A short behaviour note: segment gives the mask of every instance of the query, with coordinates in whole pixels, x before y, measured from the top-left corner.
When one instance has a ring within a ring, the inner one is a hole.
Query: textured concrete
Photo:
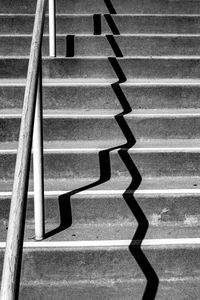
[[[73,226],[91,225],[108,226],[128,226],[135,228],[137,223],[130,210],[124,200],[122,195],[116,195],[112,194],[108,195],[102,195],[96,194],[90,195],[79,195],[75,194],[69,198],[65,195],[63,202],[63,207],[66,207],[66,212],[63,211],[64,218],[67,219],[67,212],[69,212],[71,208]],[[200,226],[200,212],[199,194],[193,195],[172,195],[174,194],[165,195],[153,194],[139,195],[134,196],[144,212],[152,228],[152,233],[154,226],[160,226],[160,231],[163,233],[161,226],[173,227],[174,231],[178,228],[186,231],[189,226],[194,227]],[[56,196],[45,196],[45,209],[46,207],[45,220],[46,226],[53,227],[51,225],[58,226],[60,222],[59,197],[60,195]],[[0,202],[1,209],[0,214],[0,223],[2,228],[7,222],[9,213],[10,201],[10,197],[1,197]],[[33,204],[33,197],[29,197],[26,215],[26,225],[29,227],[34,225]],[[118,238],[128,238],[122,230],[122,235],[118,235]],[[134,230],[130,231],[129,239],[131,238]],[[160,234],[159,238],[164,238],[164,236]],[[116,236],[114,232],[112,236]],[[155,234],[151,237],[155,238]],[[80,228],[76,230],[79,232]]]
[[[152,13],[173,14],[196,14],[200,13],[199,5],[198,1],[194,0],[189,1],[187,0],[180,1],[182,0],[174,1],[164,0],[160,1],[156,0],[123,0],[123,5],[121,5],[121,0],[113,0],[112,2],[118,14],[119,13],[132,13],[130,14],[139,13],[143,13],[148,14]],[[94,0],[84,0],[86,1],[79,0],[73,1],[75,0],[64,1],[66,0],[57,0],[57,11],[60,13],[109,13],[105,5],[104,1]],[[0,13],[16,13],[16,10],[22,13],[35,13],[36,0],[21,0],[20,3],[16,0],[1,0]]]
[[[126,75],[127,79],[136,78],[167,78],[182,79],[191,78],[197,79],[200,75],[200,59],[191,57],[179,59],[177,58],[146,58],[140,57],[142,58],[130,58],[118,59],[121,67]],[[107,58],[45,58],[43,61],[43,74],[44,78],[73,78],[71,79],[80,78],[91,78],[96,79],[98,78],[113,79],[114,82],[118,80],[112,67]],[[17,57],[15,58],[0,58],[0,78],[14,78],[12,79],[26,78],[28,61],[28,58],[23,58]]]
[[[182,36],[170,37],[162,36],[156,37],[140,36],[122,35],[115,38],[124,56],[162,56],[195,55],[200,56],[200,37],[194,37]],[[115,55],[106,37],[104,36],[98,36],[80,35],[75,37],[75,56],[97,56],[102,57]],[[18,36],[13,35],[11,36],[0,36],[0,56],[30,55],[31,36]],[[67,56],[67,47],[66,36],[61,36],[57,35],[57,56]],[[43,40],[43,54],[48,56],[49,50],[49,38],[45,36]]]
[[[199,151],[195,152],[163,152],[161,151],[157,153],[153,151],[146,153],[135,153],[130,151],[131,156],[142,177],[176,176],[198,176],[200,167],[199,156]],[[58,153],[54,152],[54,153],[45,154],[44,158],[45,170],[45,178],[53,178],[57,179],[64,178],[66,179],[87,178],[98,180],[100,175],[99,166],[99,157],[98,152],[82,152],[84,153],[76,152]],[[14,174],[15,161],[16,157],[14,154],[0,154],[0,166],[3,171],[0,175],[0,180],[5,180],[12,179]],[[110,154],[111,170],[111,176],[119,178],[125,176],[129,178],[131,177],[126,167],[117,153],[115,152]],[[109,174],[110,169],[106,153],[104,157],[102,153],[101,162],[104,167],[104,173]],[[105,180],[102,174],[102,182]]]
[[[126,299],[141,300],[146,284],[144,258],[138,247],[133,249],[132,255],[127,247],[59,247],[59,242],[102,241],[131,240],[136,232],[142,230],[141,237],[147,232],[146,239],[156,239],[158,244],[165,239],[176,239],[185,238],[194,244],[143,246],[144,252],[159,278],[159,287],[156,299],[195,300],[200,299],[200,278],[199,247],[192,239],[199,238],[200,218],[199,209],[200,163],[199,122],[200,118],[199,85],[200,67],[199,48],[200,8],[198,1],[132,0],[113,0],[113,4],[118,13],[128,13],[128,15],[113,15],[113,19],[122,35],[115,38],[125,58],[118,61],[128,80],[122,87],[133,111],[124,118],[133,134],[128,136],[129,145],[136,138],[137,144],[127,153],[126,147],[120,153],[116,150],[109,154],[108,149],[122,145],[127,142],[123,135],[127,128],[123,118],[113,117],[123,111],[110,85],[117,81],[117,76],[106,56],[115,56],[104,34],[113,34],[102,15],[102,36],[92,36],[94,29],[93,13],[108,13],[104,1],[94,0],[57,0],[57,32],[62,35],[58,36],[57,49],[59,57],[55,59],[45,57],[43,61],[44,97],[45,175],[46,243],[56,242],[56,246],[52,249],[48,243],[44,248],[39,248],[39,242],[24,250],[22,276],[21,299]],[[34,14],[35,1],[2,0],[0,11],[0,40],[0,206],[0,242],[5,241],[6,235],[21,112]],[[26,219],[25,241],[34,241],[33,193],[29,194]],[[79,34],[75,39],[75,58],[66,58],[66,34]],[[134,196],[131,200],[128,207],[122,195],[129,185],[129,197],[133,188],[140,185]],[[138,211],[137,202],[149,221],[149,227],[144,217],[135,215]],[[48,39],[46,35],[43,44],[44,55],[48,55]],[[148,279],[152,289],[156,283],[150,273]],[[1,270],[4,249],[1,242],[0,265]],[[79,195],[73,190],[80,187],[84,193]],[[29,190],[33,190],[32,171]],[[48,32],[47,20],[44,33]],[[131,204],[135,207],[131,213]],[[133,178],[132,186],[130,172]]]
[[[132,280],[128,281],[124,280],[117,281],[114,280],[110,281],[96,281],[85,283],[70,284],[65,281],[59,284],[55,284],[55,283],[43,285],[38,282],[32,282],[32,285],[23,285],[21,289],[21,299],[33,300],[38,299],[45,300],[64,299],[68,298],[71,300],[83,299],[86,300],[93,300],[95,294],[95,299],[100,300],[122,300],[120,299],[129,300],[141,300],[145,286],[145,282],[141,282]],[[156,299],[161,300],[175,299],[178,300],[195,300],[199,299],[200,290],[199,288],[200,284],[200,280],[192,278],[187,280],[164,281],[160,282],[158,291]]]
[[[108,81],[102,84],[95,83],[73,82],[69,80],[59,85],[59,82],[55,81],[50,82],[48,81],[44,82],[43,91],[43,105],[44,109],[53,110],[61,109],[65,110],[69,109],[70,110],[75,109],[75,111],[82,110],[99,110],[103,109],[108,110],[114,109],[121,110],[122,108]],[[132,109],[161,109],[159,108],[178,109],[191,108],[195,109],[200,108],[200,103],[199,99],[200,91],[200,86],[198,83],[192,85],[187,81],[177,84],[172,80],[173,86],[167,81],[160,83],[155,80],[139,83],[131,82],[127,85],[122,85],[122,88]],[[15,84],[12,80],[1,84],[0,89],[0,110],[17,109],[22,107],[24,92],[24,81],[17,80]],[[6,83],[10,83],[7,86]]]
[[[58,282],[64,280],[72,281],[77,280],[110,280],[119,279],[123,280],[134,279],[144,279],[144,275],[127,248],[121,247],[104,249],[100,248],[93,249],[89,248],[84,249],[70,249],[62,248],[42,249],[30,248],[24,250],[24,256],[22,274],[22,278],[29,280],[44,280]],[[192,248],[188,246],[164,247],[152,247],[144,247],[144,252],[155,269],[160,279],[160,280],[174,278],[181,279],[188,278],[199,278],[200,264],[197,259],[199,251],[199,246],[195,246]],[[1,249],[0,258],[0,264],[2,264],[2,258],[3,252]]]
[[[135,193],[145,194],[150,195],[152,190],[155,192],[153,194],[165,195],[167,191],[167,195],[188,195],[192,194],[197,196],[199,192],[200,182],[200,176],[182,176],[178,177],[170,176],[167,177],[153,177],[149,178],[145,177],[142,180],[140,185]],[[67,180],[64,178],[55,179],[45,178],[45,191],[51,194],[56,192],[56,196],[63,194],[67,192],[79,189],[95,182],[94,179],[88,178],[81,178],[71,179]],[[92,187],[86,191],[86,196],[90,193],[94,193],[96,194],[102,191],[102,195],[107,194],[111,189],[115,196],[117,191],[122,191],[126,190],[128,185],[131,183],[131,179],[123,176],[119,178],[112,178],[108,181]],[[0,190],[1,196],[8,192],[7,196],[12,194],[12,180],[7,180],[5,181],[0,181]],[[30,178],[29,190],[33,192],[33,182]],[[127,191],[133,191],[130,187]]]
[[[113,18],[121,34],[136,34],[140,33],[161,34],[199,34],[200,17],[198,15],[194,16],[189,15],[183,16],[144,15],[113,15]],[[69,15],[69,11],[66,15],[57,15],[57,33],[67,34],[94,34],[94,28],[93,15],[84,15],[81,11],[81,15]],[[0,15],[0,34],[31,34],[32,32],[34,21],[34,15],[7,15]],[[104,17],[102,17],[102,34],[113,34]],[[46,17],[44,32],[48,34],[48,18]]]
[[[69,113],[67,115],[61,116],[56,112],[44,118],[44,139],[47,141],[94,141],[109,140],[112,136],[111,140],[118,140],[125,144],[126,140],[123,135],[122,131],[126,129],[121,125],[123,120],[119,119],[119,126],[114,117],[114,116],[120,113],[120,111],[112,112],[106,117],[106,111],[99,110],[95,115],[93,116],[91,111],[76,111],[74,116]],[[177,114],[171,111],[166,111],[165,115],[163,111],[153,111],[148,114],[141,110],[126,117],[127,122],[132,131],[133,135],[129,138],[133,141],[148,141],[151,139],[198,139],[200,136],[199,125],[200,127],[200,116],[194,114],[197,112],[194,110],[189,111],[189,115],[187,115],[187,111],[177,111]],[[20,127],[20,120],[19,116],[15,116],[9,117],[9,113],[2,112],[4,116],[0,118],[0,142],[17,141]],[[119,144],[113,144],[116,146]],[[180,113],[185,114],[185,116]]]

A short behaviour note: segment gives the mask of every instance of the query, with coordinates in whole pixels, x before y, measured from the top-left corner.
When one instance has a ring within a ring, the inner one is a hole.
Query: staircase
[[[82,299],[86,300],[101,299],[130,299],[195,300],[200,299],[200,197],[200,5],[200,0],[115,0],[111,1],[95,0],[57,0],[57,58],[48,58],[48,22],[46,22],[43,46],[43,91],[44,119],[46,236],[43,242],[34,241],[33,191],[32,174],[30,181],[26,220],[26,229],[21,280],[20,299]],[[0,205],[0,264],[2,268],[19,130],[36,1],[30,0],[0,0]]]

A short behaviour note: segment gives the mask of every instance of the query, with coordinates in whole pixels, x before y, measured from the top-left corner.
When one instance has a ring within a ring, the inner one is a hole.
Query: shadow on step
[[[122,106],[123,110],[124,111],[114,117],[124,135],[127,141],[126,143],[115,147],[103,150],[99,152],[99,159],[100,177],[96,182],[79,188],[59,196],[60,220],[60,225],[52,231],[46,234],[46,238],[47,238],[68,228],[73,224],[70,200],[73,195],[97,186],[110,180],[111,176],[111,171],[110,152],[117,149],[119,155],[129,172],[132,179],[131,183],[123,194],[123,197],[138,223],[137,229],[133,237],[129,247],[130,252],[137,262],[145,276],[147,280],[145,291],[142,298],[144,300],[151,300],[155,299],[158,287],[159,280],[154,270],[141,249],[142,240],[143,241],[147,232],[149,225],[148,221],[139,205],[138,204],[134,196],[134,192],[137,190],[141,183],[142,179],[140,174],[130,156],[128,150],[133,147],[136,141],[124,117],[127,114],[131,112],[131,108],[120,86],[121,81],[118,82],[111,85],[111,86]],[[120,67],[115,58],[110,58],[110,62],[116,69]]]
[[[122,107],[123,111],[115,116],[115,119],[119,126],[127,142],[122,145],[100,151],[99,156],[100,178],[95,182],[86,186],[81,187],[77,189],[60,196],[59,198],[60,216],[60,226],[54,230],[46,234],[47,238],[71,226],[72,222],[72,218],[70,202],[71,196],[109,181],[111,177],[110,151],[117,150],[119,155],[126,167],[132,179],[131,183],[122,195],[124,199],[138,223],[138,226],[136,231],[129,246],[129,249],[146,278],[147,282],[145,290],[142,299],[145,300],[154,300],[156,296],[159,283],[159,280],[157,275],[150,263],[142,251],[141,246],[147,232],[149,225],[148,221],[142,210],[134,197],[134,193],[140,185],[142,180],[141,176],[130,156],[128,150],[135,145],[136,141],[133,134],[128,125],[124,117],[125,115],[129,114],[132,110],[120,85],[127,80],[125,75],[117,59],[115,58],[118,57],[124,57],[114,37],[115,34],[120,35],[119,31],[112,17],[112,14],[117,14],[110,0],[104,0],[110,14],[104,16],[113,34],[105,36],[117,57],[110,57],[108,59],[113,69],[117,76],[118,81],[112,84],[111,87]],[[94,20],[96,25],[93,31],[97,34],[101,34],[101,15],[95,15]]]

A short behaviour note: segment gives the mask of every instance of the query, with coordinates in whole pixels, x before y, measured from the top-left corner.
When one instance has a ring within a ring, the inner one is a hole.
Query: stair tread
[[[198,139],[153,139],[146,141],[136,141],[135,145],[128,150],[135,152],[142,151],[161,151],[159,152],[166,151],[200,151],[200,140]],[[111,140],[99,140],[87,141],[83,140],[73,141],[60,141],[44,142],[44,151],[48,153],[48,151],[51,152],[57,151],[61,152],[72,151],[92,151],[92,150],[96,151],[100,151],[121,145],[126,143],[125,139],[118,140],[114,139],[115,140],[109,139]],[[0,153],[13,152],[17,152],[18,142],[5,142],[0,144]]]
[[[153,57],[149,56],[147,57],[129,57],[120,59],[119,64],[128,78],[171,78],[199,78],[199,70],[198,66],[200,59],[200,57],[185,57],[181,56],[171,57],[164,56],[160,57]],[[43,75],[47,78],[79,78],[94,78],[98,79],[103,77],[109,78],[112,84],[118,82],[118,79],[114,70],[107,57],[97,57],[57,58],[55,59],[44,57],[43,62]],[[28,61],[28,57],[19,57],[6,57],[0,57],[1,72],[0,77],[15,78],[26,78],[27,74]]]
[[[154,177],[148,178],[144,177],[139,188],[135,192],[135,194],[147,195],[150,194],[176,195],[187,194],[200,194],[200,177],[194,176],[185,176],[181,177],[177,176],[172,177]],[[95,182],[95,181],[90,178],[84,179],[79,178],[66,180],[64,177],[60,179],[45,179],[45,194],[52,195],[58,195],[66,193],[70,191],[84,187]],[[96,186],[89,189],[85,189],[82,193],[86,194],[99,194],[112,195],[116,193],[121,194],[125,191],[131,182],[130,178],[124,177],[119,178],[112,178],[107,182]],[[11,194],[13,182],[11,179],[6,181],[0,181],[0,196],[10,196]],[[29,190],[32,191],[33,189],[33,183],[31,179],[30,181]]]
[[[48,238],[49,241],[86,241],[122,240],[132,240],[134,234],[138,226],[131,224],[128,226],[122,222],[121,225],[112,224],[106,225],[102,224],[101,226],[92,226],[94,225],[86,226],[81,226],[77,228],[73,226],[61,232],[56,234],[53,236]],[[158,220],[157,225],[155,221],[155,227],[149,226],[147,233],[144,240],[147,239],[156,239],[160,240],[165,239],[179,239],[183,238],[186,239],[199,238],[199,233],[200,227],[195,225],[190,227],[188,226],[182,227],[172,223],[165,227],[160,225]],[[52,227],[52,231],[53,229],[56,227]],[[133,219],[135,218],[133,215]]]
[[[148,86],[155,85],[171,85],[175,86],[178,85],[182,85],[186,86],[195,85],[200,85],[200,79],[192,79],[188,78],[188,79],[166,78],[145,78],[139,79],[135,78],[137,79],[127,79],[127,81],[126,82],[121,84],[121,86],[132,85],[150,85]],[[45,86],[74,85],[110,85],[114,82],[109,78],[105,79],[99,78],[100,79],[92,78],[88,78],[86,79],[82,78],[78,79],[72,78],[71,79],[65,78],[60,78],[58,79],[54,78],[50,78],[48,79],[44,78],[43,81],[43,85]],[[21,79],[11,78],[2,78],[0,82],[0,86],[25,86],[26,82],[26,79],[20,78]]]
[[[123,222],[116,224],[104,224],[98,225],[94,224],[88,225],[72,225],[72,226],[59,231],[58,226],[60,224],[53,224],[46,226],[46,238],[43,240],[46,242],[72,242],[77,243],[80,241],[85,241],[85,245],[87,245],[87,241],[127,241],[127,245],[130,244],[138,225],[137,223],[127,224]],[[159,247],[159,239],[160,241],[160,245],[166,248],[174,246],[175,247],[184,247],[184,243],[188,244],[193,241],[194,245],[198,241],[200,247],[199,233],[200,229],[199,225],[192,223],[192,217],[191,220],[191,224],[185,224],[185,227],[181,224],[170,222],[161,225],[161,221],[157,220],[155,215],[155,224],[150,224],[145,237],[144,242],[144,246],[147,239],[146,243],[151,243],[152,239],[152,246],[156,247],[153,244],[154,240],[158,240],[157,242]],[[24,242],[34,242],[34,224],[30,225],[26,223],[25,237]],[[0,225],[1,230],[0,233],[0,248],[2,247],[1,243],[5,242],[7,230],[4,223],[4,226]],[[172,245],[167,244],[169,243],[168,239],[172,240]],[[82,246],[77,244],[77,248]],[[181,244],[181,239],[185,239],[185,241],[183,240]],[[132,219],[135,219],[134,214]],[[35,247],[39,246],[36,243]],[[52,232],[55,230],[59,232]],[[166,246],[165,243],[165,238],[166,240]]]
[[[70,242],[74,242],[74,248],[77,242],[77,247],[81,248],[80,242],[84,242],[85,247],[90,245],[87,241],[94,242],[94,247],[96,242],[111,241],[125,241],[125,248],[130,244],[138,224],[127,224],[123,223],[115,224],[87,225],[76,226],[72,225],[71,227],[59,231],[58,226],[60,224],[53,224],[46,228],[46,237],[43,242],[58,242],[58,244],[53,247],[59,247],[59,242]],[[199,233],[200,227],[195,224],[188,225],[182,226],[178,224],[173,223],[162,226],[158,220],[154,225],[150,225],[147,232],[143,243],[145,246],[145,242],[151,244],[151,240],[152,242],[152,247],[155,248],[159,246],[166,248],[172,248],[183,247],[183,248],[193,240],[193,244],[198,241],[199,243]],[[28,225],[27,223],[25,234],[25,242],[34,242],[34,225]],[[0,244],[5,241],[6,236],[6,232],[5,228],[1,228],[0,237]],[[168,244],[169,243],[168,239],[172,240],[171,241],[172,245]],[[157,245],[153,245],[155,240],[157,240]],[[36,241],[35,247],[39,246]],[[53,232],[53,230],[57,230],[58,228],[58,232]],[[183,240],[181,244],[181,239],[185,239],[185,241]],[[160,245],[158,244],[160,239]],[[133,214],[133,219],[135,218]],[[67,248],[67,243],[65,247]],[[43,245],[44,249],[46,247]],[[48,249],[48,244],[46,246]],[[98,245],[95,247],[98,248]],[[166,242],[164,241],[166,238]],[[104,243],[106,246],[106,242]],[[200,248],[200,242],[199,245]]]
[[[197,18],[195,17],[200,17],[200,14],[191,13],[193,14],[187,13],[179,13],[181,14],[175,13],[176,14],[169,13],[163,14],[165,13],[116,13],[118,14],[114,16],[131,16],[142,17],[147,16],[147,17],[151,16],[156,17],[192,17]],[[92,16],[95,14],[93,13],[61,13],[59,12],[55,15],[60,16],[71,16],[75,17],[84,16]],[[0,17],[9,16],[7,17],[20,16],[28,16],[33,17],[36,15],[33,13],[0,13]],[[48,16],[48,13],[45,15]]]
[[[168,2],[152,1],[131,1],[123,1],[123,6],[120,1],[115,1],[115,7],[118,13],[131,13],[129,12],[138,13],[152,13],[175,14],[184,13],[191,14],[195,14],[199,13],[198,1],[195,0],[191,1],[172,1]],[[71,2],[58,1],[57,6],[57,12],[60,13],[66,12],[75,13],[108,13],[108,9],[104,3],[98,0],[94,1],[88,0],[90,1],[69,1]],[[1,9],[1,13],[6,12],[29,13],[33,13],[35,10],[35,1],[27,1],[21,0],[19,5],[19,3],[15,1],[12,1],[12,5],[13,6],[9,7],[10,1],[3,1]]]
[[[117,110],[107,109],[103,109],[70,109],[44,110],[43,114],[45,118],[63,118],[67,117],[76,118],[111,118],[119,114],[123,114],[123,108]],[[129,113],[124,113],[124,118],[137,117],[176,117],[187,117],[200,116],[200,108],[166,108],[162,109],[161,107],[157,109],[134,109]],[[16,117],[16,118],[20,117],[22,113],[22,109],[14,108],[16,109],[4,109],[0,110],[0,118],[9,118]]]
[[[145,56],[137,55],[129,55],[131,56],[119,57],[118,58],[118,62],[122,61],[139,60],[155,60],[153,61],[162,60],[182,60],[199,61],[200,59],[200,55],[172,55],[174,56],[168,55],[143,55]],[[43,61],[52,61],[69,60],[73,61],[74,60],[78,61],[85,60],[102,60],[107,61],[108,59],[107,55],[103,56],[99,56],[93,55],[91,56],[81,56],[69,57],[57,56],[55,57],[43,56]],[[29,55],[21,55],[17,56],[17,55],[6,56],[0,55],[0,60],[25,60],[29,61]]]
[[[128,300],[134,299],[140,300],[143,294],[145,287],[145,279],[141,280],[131,279],[114,279],[110,280],[106,279],[96,280],[90,278],[86,281],[70,281],[65,279],[57,281],[53,280],[49,281],[43,280],[27,281],[22,279],[21,286],[21,290],[20,294],[23,300],[29,298],[32,300],[36,299],[49,300],[58,299],[69,295],[71,300],[75,300],[79,299],[86,300],[95,298],[101,300],[99,299],[121,300],[121,299]],[[176,280],[160,280],[158,292],[156,298],[164,300],[172,299],[183,300],[185,296],[188,299],[198,299],[199,295],[200,278],[191,276],[184,280],[176,278]],[[30,298],[30,288],[32,297]]]
[[[191,38],[189,37],[199,38],[200,36],[200,34],[196,33],[192,34],[194,33],[123,33],[119,35],[121,36],[116,36],[115,39],[120,39],[124,37],[144,37],[155,38],[160,37],[167,38],[175,37],[184,38],[186,37]],[[32,36],[32,34],[28,33],[5,33],[5,34],[0,32],[0,38],[13,38],[13,39],[17,37],[18,38],[31,38]],[[100,34],[102,35],[95,35],[91,33],[78,33],[74,36],[77,38],[82,37],[89,37],[97,39],[101,39],[106,37],[108,35],[105,33]],[[66,34],[62,33],[57,33],[56,36],[59,37],[65,37],[66,39]],[[49,37],[49,34],[44,34],[43,37]]]

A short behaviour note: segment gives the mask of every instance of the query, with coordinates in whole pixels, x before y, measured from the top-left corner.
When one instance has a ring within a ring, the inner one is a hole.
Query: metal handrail
[[[42,126],[42,84],[41,61],[41,52],[43,32],[45,15],[47,0],[38,0],[36,10],[29,63],[22,115],[15,171],[13,188],[10,211],[7,238],[1,285],[1,300],[11,300],[18,299],[19,289],[19,280],[21,269],[25,221],[29,176],[31,157],[32,141],[33,143],[34,177],[35,208],[37,211],[35,212],[36,234],[36,239],[42,239],[44,235],[44,212],[43,197],[44,193],[43,188],[43,149]],[[49,0],[50,17],[53,24],[50,29],[51,43],[50,55],[55,57],[55,18],[55,11],[54,0]]]

